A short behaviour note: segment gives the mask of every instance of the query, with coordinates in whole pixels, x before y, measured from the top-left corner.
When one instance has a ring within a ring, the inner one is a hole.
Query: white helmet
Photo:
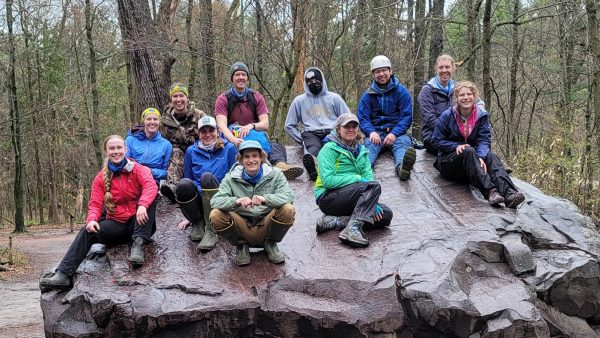
[[[385,56],[383,55],[379,55],[374,57],[371,61],[370,65],[371,67],[371,71],[375,70],[375,69],[387,67],[391,69],[391,63],[389,59]]]

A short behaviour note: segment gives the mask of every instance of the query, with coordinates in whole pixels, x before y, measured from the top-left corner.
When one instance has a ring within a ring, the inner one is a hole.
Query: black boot
[[[281,241],[285,235],[292,225],[293,224],[288,224],[279,222],[272,218],[267,238],[265,240],[263,245],[269,259],[272,263],[278,264],[282,263],[286,260],[284,256],[279,250],[277,243]]]
[[[344,229],[350,220],[350,216],[339,216],[323,215],[317,222],[316,228],[316,232],[319,234],[332,230],[340,230]]]
[[[237,229],[232,222],[229,226],[223,229],[214,231],[216,234],[222,237],[236,247],[236,254],[235,259],[236,265],[241,266],[248,265],[251,259],[249,251],[249,247],[247,242],[239,233]]]
[[[215,247],[218,237],[215,233],[210,222],[209,217],[211,210],[210,203],[210,199],[217,193],[218,189],[203,189],[202,193],[203,217],[205,226],[204,229],[204,234],[201,241],[197,246],[199,250],[204,251],[210,251]]]
[[[135,237],[133,241],[130,253],[128,260],[135,266],[139,266],[143,265],[144,261],[144,247],[145,243],[143,238],[139,237]]]
[[[303,157],[303,164],[311,181],[316,181],[318,175],[316,162],[314,157],[310,154],[304,154]]]
[[[366,247],[369,245],[369,241],[365,238],[362,229],[365,222],[354,219],[351,219],[345,229],[341,231],[338,237],[342,242],[349,245],[353,247]]]
[[[205,226],[204,216],[202,212],[202,203],[197,193],[193,198],[188,201],[177,201],[183,214],[186,218],[190,222],[192,226],[192,230],[190,235],[191,241],[199,241],[203,238],[205,231],[204,232]]]
[[[175,203],[176,201],[175,189],[175,185],[169,183],[168,184],[166,180],[161,180],[159,184],[159,189],[161,194],[167,198],[168,198],[171,203]]]
[[[49,290],[62,289],[62,290],[71,288],[71,280],[69,276],[60,270],[56,270],[56,272],[50,277],[42,278],[40,282],[40,288],[43,290]]]

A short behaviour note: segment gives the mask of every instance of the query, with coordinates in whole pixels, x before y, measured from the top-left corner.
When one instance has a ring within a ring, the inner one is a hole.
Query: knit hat
[[[180,83],[175,83],[171,85],[169,89],[169,94],[171,98],[175,92],[181,92],[188,96],[188,89],[184,84]]]
[[[250,73],[249,70],[249,69],[245,63],[237,61],[239,62],[235,62],[231,67],[230,72],[230,78],[231,82],[233,80],[233,76],[236,71],[240,71],[240,70],[245,72],[248,77]]]
[[[339,116],[336,121],[336,127],[339,126],[346,126],[348,123],[353,122],[359,123],[357,116],[351,113],[346,113]]]
[[[323,81],[322,77],[322,73],[317,69],[316,68],[312,68],[306,73],[305,80],[307,82],[314,79],[317,80],[322,83]]]
[[[155,108],[151,107],[144,110],[141,115],[141,122],[143,123],[146,117],[151,114],[155,114],[159,119],[161,115],[159,110]]]

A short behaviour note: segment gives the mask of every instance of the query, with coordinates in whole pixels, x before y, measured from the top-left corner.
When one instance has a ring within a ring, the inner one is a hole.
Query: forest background
[[[217,94],[229,87],[229,66],[240,59],[250,66],[252,87],[265,95],[271,112],[270,135],[288,142],[282,128],[291,99],[302,92],[303,70],[315,65],[323,70],[330,90],[340,94],[354,112],[359,98],[370,82],[369,61],[374,55],[385,54],[392,60],[395,74],[416,98],[424,82],[433,76],[435,58],[442,53],[452,54],[460,68],[454,78],[474,81],[478,85],[493,122],[493,148],[514,170],[514,175],[541,188],[546,193],[567,198],[597,222],[600,217],[599,177],[600,143],[600,50],[598,2],[593,0],[570,1],[548,0],[340,0],[326,1],[304,0],[116,0],[5,0],[0,6],[0,90],[4,99],[0,100],[0,227],[10,226],[22,232],[28,224],[64,222],[69,217],[80,223],[85,215],[90,183],[102,163],[101,140],[109,134],[125,134],[145,107],[163,108],[169,101],[167,86],[174,81],[189,83],[189,95],[198,107],[211,114]],[[421,121],[418,104],[415,99],[413,133],[418,138]]]

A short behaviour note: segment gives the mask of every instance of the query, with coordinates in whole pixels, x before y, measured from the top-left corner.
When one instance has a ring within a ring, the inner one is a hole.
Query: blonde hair
[[[469,81],[461,81],[456,84],[454,88],[453,93],[454,103],[458,103],[458,94],[461,89],[466,88],[470,89],[474,96],[474,104],[477,104],[477,102],[479,98],[479,93],[478,89],[475,84]]]
[[[104,158],[102,170],[103,174],[103,180],[105,193],[104,196],[104,205],[108,213],[113,213],[116,206],[113,197],[110,191],[111,187],[111,181],[114,174],[109,170],[108,165],[108,160],[109,162],[108,156]],[[107,143],[112,139],[119,139],[124,142],[124,139],[119,135],[111,135],[104,139],[103,144],[104,151],[106,152]]]
[[[454,69],[455,68],[456,68],[455,60],[449,55],[447,54],[442,54],[437,57],[435,64],[435,68],[437,69],[437,67],[440,61],[450,61]]]

